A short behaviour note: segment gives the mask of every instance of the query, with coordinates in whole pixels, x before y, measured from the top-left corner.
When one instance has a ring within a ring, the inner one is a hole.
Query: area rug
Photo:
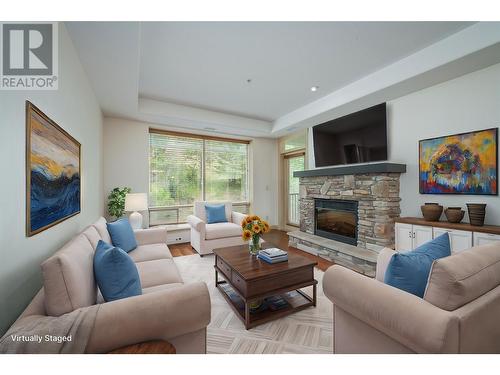
[[[206,256],[202,258],[197,255],[175,257],[176,263],[185,282],[200,281],[206,282],[210,293],[212,308],[211,322],[208,327],[207,340],[207,352],[211,354],[225,354],[229,353],[250,354],[280,353],[301,354],[323,354],[332,353],[333,346],[332,341],[332,303],[323,295],[322,284],[323,272],[315,268],[315,279],[319,281],[317,293],[317,306],[308,308],[280,319],[246,330],[243,324],[235,314],[215,286],[214,261],[214,255]],[[302,289],[312,296],[312,287]]]

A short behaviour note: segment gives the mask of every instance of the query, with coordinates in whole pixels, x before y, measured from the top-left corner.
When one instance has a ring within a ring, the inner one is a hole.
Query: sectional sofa
[[[206,353],[206,328],[210,321],[211,309],[209,292],[205,283],[201,282],[185,284],[166,244],[166,232],[164,228],[139,230],[135,231],[138,247],[129,254],[136,264],[141,279],[142,295],[109,302],[104,302],[96,284],[93,271],[93,255],[99,239],[111,244],[104,217],[100,219],[76,236],[42,264],[43,287],[14,324],[17,328],[34,318],[41,319],[48,316],[60,317],[77,309],[84,309],[99,304],[94,323],[85,349],[86,353],[105,353],[121,347],[150,340],[161,339],[167,340],[175,346],[177,353]]]

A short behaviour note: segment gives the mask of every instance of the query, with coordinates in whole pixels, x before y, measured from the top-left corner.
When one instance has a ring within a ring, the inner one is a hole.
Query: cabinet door
[[[395,226],[395,233],[396,251],[404,251],[413,249],[412,242],[412,224],[396,223]]]
[[[435,238],[447,232],[448,232],[450,240],[450,245],[452,253],[460,252],[461,251],[466,250],[472,247],[472,232],[459,230],[452,230],[440,228],[433,228],[434,238]]]
[[[433,239],[433,228],[429,226],[413,225],[413,249]]]
[[[474,246],[486,245],[487,244],[496,243],[500,246],[500,235],[491,234],[485,233],[474,232],[473,234]]]

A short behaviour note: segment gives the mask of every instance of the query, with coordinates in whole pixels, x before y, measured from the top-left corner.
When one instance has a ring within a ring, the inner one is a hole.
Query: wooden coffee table
[[[248,245],[242,245],[217,249],[213,251],[215,255],[215,278],[216,286],[237,315],[242,321],[247,329],[290,314],[311,306],[316,306],[316,292],[317,282],[314,278],[314,267],[318,263],[305,257],[288,252],[288,261],[275,264],[269,264],[249,254]],[[251,312],[250,305],[254,302],[263,300],[272,296],[280,296],[288,302],[286,306],[275,310],[265,308],[261,311]],[[313,286],[313,296],[311,297],[299,289]],[[263,248],[276,247],[269,243],[262,243]],[[228,289],[233,292],[231,298],[228,294]],[[220,275],[223,280],[218,280]]]

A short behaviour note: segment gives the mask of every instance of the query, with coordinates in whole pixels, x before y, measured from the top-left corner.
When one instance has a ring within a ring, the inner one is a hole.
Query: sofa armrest
[[[243,220],[245,219],[247,215],[242,213],[232,211],[232,222],[241,226]]]
[[[186,334],[198,331],[206,327],[210,323],[211,313],[210,297],[206,284],[202,282],[197,282],[165,290],[105,303],[100,306],[86,351],[90,353],[104,353],[125,346],[152,340],[167,340]]]
[[[388,248],[383,248],[378,255],[377,259],[376,270],[376,275],[375,279],[381,282],[384,282],[385,274],[386,270],[393,255],[397,253],[395,250]]]
[[[362,275],[341,266],[335,265],[326,270],[323,280],[323,287],[325,295],[337,306],[367,324],[414,351],[421,353],[456,353],[458,349],[458,317],[451,313],[435,306],[416,296]]]
[[[167,231],[166,227],[153,227],[155,228],[141,229],[134,230],[135,235],[136,239],[138,245],[154,244],[159,243],[167,243]]]
[[[205,226],[205,222],[201,220],[201,219],[194,215],[190,215],[187,217],[187,221],[192,228],[199,232],[201,232],[204,230]]]

